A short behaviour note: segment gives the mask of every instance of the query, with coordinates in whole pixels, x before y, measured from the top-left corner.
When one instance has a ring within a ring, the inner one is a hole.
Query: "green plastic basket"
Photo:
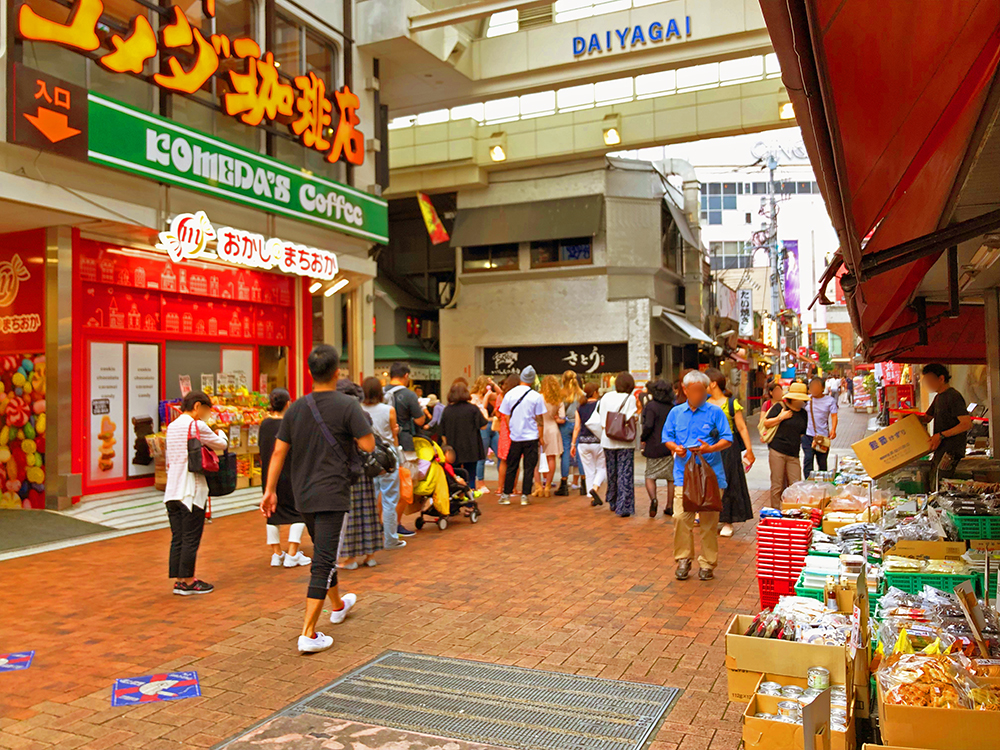
[[[825,602],[825,593],[823,589],[808,588],[801,585],[804,574],[803,572],[799,577],[794,588],[796,596],[805,597],[813,599],[821,602]]]
[[[1000,516],[961,516],[949,513],[950,518],[957,528],[960,540],[991,540],[1000,539]]]
[[[935,574],[892,572],[886,572],[884,575],[887,586],[893,586],[911,594],[919,594],[926,585],[951,593],[956,586],[965,581],[971,581],[977,593],[981,592],[981,581],[979,576],[975,574],[958,575],[946,574]]]

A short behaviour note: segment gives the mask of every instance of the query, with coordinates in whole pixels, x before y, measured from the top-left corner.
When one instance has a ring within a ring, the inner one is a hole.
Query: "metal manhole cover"
[[[388,652],[282,711],[284,715],[347,720],[519,750],[637,750],[643,746],[663,716],[670,710],[682,691],[674,688],[402,652]]]

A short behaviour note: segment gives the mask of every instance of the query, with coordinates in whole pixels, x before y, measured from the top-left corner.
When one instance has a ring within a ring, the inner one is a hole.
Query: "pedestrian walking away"
[[[571,449],[578,455],[584,471],[584,484],[589,490],[592,506],[596,507],[604,504],[599,490],[607,482],[606,465],[604,451],[599,437],[587,425],[598,405],[598,385],[588,382],[584,387],[576,415]]]
[[[314,546],[303,626],[297,645],[301,654],[326,650],[333,645],[333,639],[316,629],[324,601],[329,597],[332,624],[341,624],[356,601],[355,594],[339,594],[336,567],[336,556],[345,514],[350,510],[352,477],[363,473],[357,451],[374,452],[376,445],[372,428],[358,401],[335,390],[339,369],[339,355],[335,348],[322,343],[311,350],[307,363],[313,381],[312,392],[292,405],[282,420],[269,468],[268,483],[260,509],[268,518],[277,508],[277,483],[286,459],[291,460],[291,476],[297,510],[303,515]]]
[[[544,452],[543,418],[546,410],[545,402],[541,394],[534,390],[533,385],[537,377],[534,368],[529,365],[520,372],[520,383],[504,396],[500,411],[508,416],[511,443],[508,452],[504,485],[499,504],[509,506],[519,464],[523,457],[521,506],[529,505],[528,498],[532,493],[532,484],[540,449]]]
[[[415,392],[409,389],[410,380],[410,366],[402,362],[395,362],[389,367],[390,383],[384,387],[384,396],[386,404],[395,408],[399,428],[398,439],[406,460],[411,462],[417,459],[412,439],[429,420]]]
[[[743,412],[743,407],[728,390],[725,375],[717,368],[709,368],[704,372],[709,379],[709,403],[721,408],[727,417],[733,437],[731,445],[722,451],[722,461],[727,483],[722,496],[723,509],[720,515],[720,536],[730,537],[734,534],[733,524],[751,520],[754,515],[746,474],[756,461]]]
[[[578,456],[571,455],[572,439],[576,422],[575,416],[583,395],[578,376],[573,370],[565,370],[562,376],[560,392],[564,408],[565,421],[559,424],[559,429],[562,440],[562,452],[560,458],[560,485],[554,494],[558,496],[568,496],[572,490],[579,490],[578,484],[582,474],[582,468]],[[584,490],[581,494],[587,494]]]
[[[500,408],[503,400],[508,392],[518,386],[520,382],[520,377],[512,372],[503,382],[494,413],[494,419],[493,429],[498,436],[496,453],[498,461],[498,477],[497,490],[498,494],[502,494],[505,483],[507,468],[507,459],[511,443],[510,432],[510,422],[509,415],[502,413]],[[514,486],[516,486],[518,471],[514,466]]]
[[[406,542],[399,536],[414,536],[413,532],[399,524],[397,507],[400,499],[400,488],[399,465],[391,472],[385,472],[373,478],[374,489],[381,499],[381,518],[383,533],[383,548],[388,550],[406,547]],[[394,408],[384,403],[381,381],[375,377],[369,377],[361,384],[364,397],[362,407],[372,421],[373,430],[384,441],[398,450],[398,425]]]
[[[809,384],[810,399],[805,410],[808,423],[806,433],[800,438],[803,453],[804,477],[808,479],[812,475],[814,464],[823,472],[828,471],[828,459],[831,441],[836,438],[838,422],[838,391],[830,390],[828,380],[826,385],[827,390],[824,394],[824,384],[821,378],[817,377],[811,380]]]
[[[171,537],[169,560],[169,576],[175,580],[173,593],[179,595],[207,594],[215,589],[212,585],[195,578],[196,561],[204,527],[206,505],[209,493],[207,481],[197,466],[189,464],[189,441],[196,440],[204,447],[212,451],[223,449],[229,445],[223,431],[213,432],[206,423],[211,414],[211,399],[202,391],[190,391],[181,401],[181,414],[170,423],[166,433],[166,459],[167,479],[164,501],[170,523]]]
[[[306,528],[304,520],[295,507],[290,464],[286,463],[277,484],[278,503],[275,513],[266,519],[267,542],[272,552],[270,566],[290,568],[309,565],[312,560],[301,552],[300,547],[303,534]],[[272,391],[269,398],[270,414],[259,425],[259,445],[262,477],[262,489],[267,487],[269,465],[282,419],[291,401],[289,392],[281,387]],[[282,551],[280,543],[280,529],[281,525],[288,525],[288,552]]]
[[[777,427],[769,444],[770,494],[770,504],[772,508],[781,508],[781,494],[790,485],[801,480],[802,476],[799,455],[801,440],[808,427],[808,421],[804,406],[810,399],[807,387],[804,383],[796,382],[791,384],[787,393],[780,396],[764,415],[761,423],[764,428]]]
[[[480,411],[487,423],[481,428],[481,438],[484,449],[484,458],[477,462],[476,473],[476,486],[481,488],[485,487],[485,467],[491,449],[496,456],[497,445],[499,436],[492,428],[492,416],[495,410],[499,389],[487,375],[479,375],[470,391],[471,401]]]
[[[543,430],[544,454],[540,460],[541,480],[534,495],[549,498],[552,494],[552,487],[556,465],[561,462],[563,443],[561,432],[562,425],[566,422],[565,409],[558,379],[550,375],[544,378],[541,385],[541,392],[545,402],[546,410],[543,416]]]
[[[646,459],[644,480],[649,500],[649,517],[655,518],[658,511],[657,480],[665,480],[667,484],[667,498],[664,508],[664,513],[669,516],[673,514],[673,456],[662,440],[663,427],[674,404],[674,390],[672,384],[661,379],[648,382],[646,388],[650,396],[642,410],[642,429],[640,437],[643,455]]]
[[[675,576],[679,581],[688,579],[694,555],[694,539],[695,513],[684,509],[684,475],[688,460],[695,454],[701,455],[710,470],[714,472],[720,490],[726,490],[726,477],[720,453],[730,446],[733,438],[728,419],[722,409],[708,402],[709,377],[705,374],[692,369],[683,378],[687,402],[672,409],[664,426],[662,440],[674,456],[674,555],[677,566]],[[713,579],[718,562],[718,513],[701,511],[700,516],[699,531],[701,550],[699,557],[699,580]]]
[[[351,504],[343,525],[338,552],[337,568],[341,569],[354,570],[361,566],[375,567],[377,563],[374,557],[375,553],[383,549],[383,528],[379,515],[378,500],[373,478],[363,471],[352,475],[353,479],[350,490]],[[336,391],[363,402],[363,389],[348,378],[342,378],[337,383]],[[365,418],[374,429],[370,414],[365,413]]]
[[[441,416],[441,432],[443,444],[453,447],[455,451],[457,464],[469,474],[470,486],[475,487],[479,462],[485,461],[486,453],[482,433],[488,422],[480,408],[473,403],[471,394],[467,385],[457,381],[450,389],[448,395],[448,405]]]
[[[591,431],[601,429],[601,444],[603,448],[607,467],[608,483],[606,498],[609,508],[620,517],[629,517],[635,513],[634,454],[638,439],[638,401],[633,392],[635,386],[634,379],[628,371],[622,371],[615,378],[615,391],[607,393],[602,396],[588,422]],[[609,434],[608,426],[618,423],[623,429],[616,434]],[[631,434],[631,439],[625,439],[627,434]]]

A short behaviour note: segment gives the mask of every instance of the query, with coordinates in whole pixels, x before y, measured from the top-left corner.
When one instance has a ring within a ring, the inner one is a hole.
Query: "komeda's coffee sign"
[[[61,21],[42,16],[26,2],[18,9],[17,30],[24,40],[53,43],[81,53],[89,53],[107,72],[123,74],[142,74],[146,62],[166,51],[171,51],[152,81],[163,90],[194,95],[218,73],[221,61],[239,60],[243,70],[229,70],[225,77],[229,90],[220,97],[224,111],[247,125],[259,126],[266,120],[272,124],[284,123],[305,147],[324,153],[328,162],[344,161],[360,166],[364,159],[364,135],[354,127],[361,122],[356,113],[361,103],[347,85],[328,96],[325,82],[312,72],[288,80],[279,75],[280,64],[269,51],[263,55],[257,42],[249,38],[231,39],[223,34],[205,35],[190,23],[183,9],[174,5],[157,36],[145,15],[134,16],[125,36],[111,32],[101,20],[104,10],[103,0],[75,0]],[[204,17],[215,17],[216,0],[201,0]]]

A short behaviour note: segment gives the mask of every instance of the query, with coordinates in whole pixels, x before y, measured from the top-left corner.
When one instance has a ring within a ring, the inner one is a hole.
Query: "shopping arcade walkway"
[[[405,550],[379,553],[380,568],[341,574],[345,590],[359,593],[359,606],[344,625],[325,629],[337,642],[329,652],[307,659],[294,652],[307,571],[268,568],[261,517],[251,513],[220,519],[206,529],[198,573],[218,586],[210,597],[172,597],[165,573],[169,533],[160,530],[0,563],[5,595],[0,617],[0,652],[36,650],[30,670],[0,674],[0,748],[208,747],[391,648],[676,686],[686,691],[661,728],[651,750],[733,750],[739,742],[741,706],[727,704],[722,633],[732,613],[757,611],[752,523],[721,543],[720,567],[714,582],[674,581],[670,522],[643,516],[642,490],[638,490],[640,516],[622,520],[578,497],[544,499],[529,507],[496,507],[488,498],[478,527],[459,520],[444,533],[432,528],[420,533]],[[110,708],[110,689],[114,679],[174,670],[198,670],[204,697],[128,708]],[[766,467],[766,449],[756,448],[761,465]]]

